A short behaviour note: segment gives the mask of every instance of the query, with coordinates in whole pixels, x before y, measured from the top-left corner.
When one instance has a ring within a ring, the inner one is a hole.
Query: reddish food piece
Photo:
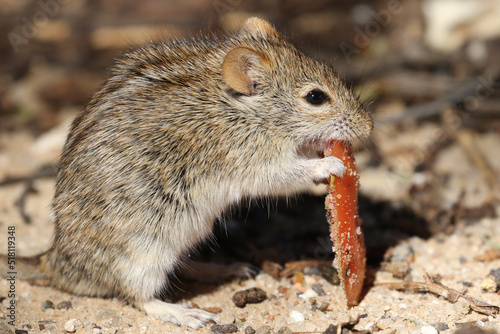
[[[347,301],[349,307],[355,306],[359,303],[365,275],[366,265],[366,249],[358,215],[358,195],[359,179],[352,150],[352,146],[347,142],[339,141],[334,141],[326,151],[324,152],[325,156],[334,156],[342,160],[346,168],[346,172],[342,178],[331,175],[328,189],[329,193],[326,198],[326,202],[327,218],[330,225],[331,238],[334,246],[335,257],[334,264],[338,271],[340,279],[346,295]]]

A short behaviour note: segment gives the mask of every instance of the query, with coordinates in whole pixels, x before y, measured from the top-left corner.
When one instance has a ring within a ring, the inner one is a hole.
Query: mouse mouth
[[[342,142],[350,142],[349,140],[339,139],[323,140],[317,139],[304,143],[298,147],[297,152],[300,156],[311,158],[324,157],[324,151],[330,148],[337,143]]]

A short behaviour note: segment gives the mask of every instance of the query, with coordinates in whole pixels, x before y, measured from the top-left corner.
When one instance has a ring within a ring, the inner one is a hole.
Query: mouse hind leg
[[[160,320],[171,322],[177,325],[185,325],[195,329],[198,329],[210,322],[215,322],[218,320],[216,315],[202,310],[189,307],[190,306],[168,303],[156,298],[153,298],[148,300],[136,303],[137,307],[143,310],[149,315],[156,315]],[[179,267],[178,275],[184,278],[200,281],[211,282],[218,282],[229,277],[240,277],[249,278],[256,275],[257,269],[245,263],[236,263],[229,265],[222,265],[210,263],[197,262],[185,258],[183,262]]]
[[[129,259],[134,263],[123,265],[120,269],[122,284],[125,288],[122,292],[124,298],[149,315],[153,315],[163,321],[167,321],[177,325],[185,325],[194,329],[198,329],[204,326],[211,321],[216,321],[217,317],[213,314],[200,309],[192,308],[188,306],[175,304],[162,301],[158,297],[169,285],[169,275],[175,266],[175,257],[163,257],[164,261],[154,260],[158,258],[145,256],[138,259]]]
[[[219,319],[213,314],[200,309],[192,308],[186,305],[182,305],[165,302],[156,297],[168,286],[168,278],[166,274],[163,279],[158,277],[153,278],[149,277],[147,278],[143,276],[142,279],[148,279],[149,283],[147,287],[143,286],[134,292],[135,291],[130,291],[134,296],[134,305],[145,312],[149,315],[153,315],[160,319],[160,320],[170,322],[176,325],[185,325],[194,329],[198,329],[204,326],[211,321],[215,322]],[[150,283],[155,281],[159,282],[155,286]],[[128,284],[130,288],[132,285]]]

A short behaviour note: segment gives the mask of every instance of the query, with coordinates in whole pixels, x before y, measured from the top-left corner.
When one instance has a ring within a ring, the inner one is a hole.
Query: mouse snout
[[[360,138],[361,137],[368,137],[371,133],[373,130],[374,125],[372,116],[365,110],[364,109],[362,127],[363,128],[360,135],[359,133]]]
[[[359,107],[356,112],[350,115],[350,120],[349,124],[351,128],[354,132],[356,137],[360,138],[367,137],[370,135],[373,129],[373,120],[370,114],[363,107]]]

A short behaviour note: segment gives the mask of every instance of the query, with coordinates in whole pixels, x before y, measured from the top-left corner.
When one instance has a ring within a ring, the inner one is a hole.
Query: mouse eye
[[[320,105],[324,103],[324,102],[328,100],[328,98],[326,94],[320,90],[313,90],[309,92],[305,98],[305,100],[309,103],[313,105]]]

